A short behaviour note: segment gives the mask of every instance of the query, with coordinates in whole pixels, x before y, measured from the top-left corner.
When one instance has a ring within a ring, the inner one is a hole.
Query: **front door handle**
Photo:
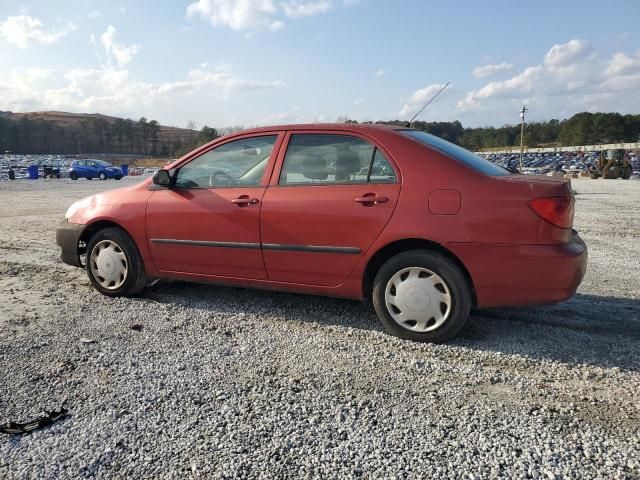
[[[381,203],[385,203],[388,201],[388,197],[378,195],[374,193],[367,193],[361,197],[357,197],[353,200],[356,202],[368,206],[375,205]]]
[[[253,205],[258,203],[260,199],[249,197],[249,195],[241,195],[241,196],[232,200],[232,204],[233,203],[241,207],[249,205]]]

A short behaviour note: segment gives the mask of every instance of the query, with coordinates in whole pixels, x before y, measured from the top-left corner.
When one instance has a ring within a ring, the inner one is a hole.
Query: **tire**
[[[427,250],[411,250],[396,255],[385,262],[376,274],[373,286],[372,297],[375,311],[388,332],[393,335],[405,339],[423,342],[442,343],[454,337],[464,326],[468,318],[472,303],[472,293],[466,276],[456,264],[446,256],[438,252]],[[398,289],[405,291],[400,296]],[[399,309],[396,305],[400,305],[404,310]]]
[[[78,180],[78,176],[76,172],[71,172],[70,175],[71,180]]]
[[[119,176],[115,177],[115,180],[121,180],[122,178],[122,176]]]
[[[103,181],[107,180],[107,175],[103,172],[102,171],[99,175],[99,179]]]
[[[103,295],[112,297],[123,296],[133,296],[143,291],[147,283],[147,279],[142,258],[135,243],[125,231],[117,227],[111,227],[99,231],[91,238],[87,246],[87,258],[85,268],[92,285]],[[120,277],[121,265],[126,269],[126,273]]]
[[[86,177],[88,181],[92,180],[93,177]]]

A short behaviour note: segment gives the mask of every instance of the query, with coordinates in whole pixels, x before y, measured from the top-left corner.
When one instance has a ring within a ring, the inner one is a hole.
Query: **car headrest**
[[[361,165],[359,155],[355,151],[348,149],[339,149],[337,153],[336,162],[336,181],[349,180],[349,175],[354,174],[360,171]]]
[[[302,173],[305,178],[313,180],[326,180],[328,177],[328,168],[326,160],[322,156],[311,154],[305,154],[302,161]]]

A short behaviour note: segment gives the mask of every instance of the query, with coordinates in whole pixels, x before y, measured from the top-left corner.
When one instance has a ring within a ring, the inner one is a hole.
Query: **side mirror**
[[[160,169],[153,177],[153,182],[154,184],[166,187],[171,187],[171,177],[168,171],[164,169]]]

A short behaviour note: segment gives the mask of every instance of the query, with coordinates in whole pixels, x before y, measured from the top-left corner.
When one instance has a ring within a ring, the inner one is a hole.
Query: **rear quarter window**
[[[455,159],[481,173],[492,176],[500,176],[510,174],[507,170],[459,146],[435,136],[422,131],[414,130],[401,130],[398,132],[405,136],[413,139],[437,151]]]

